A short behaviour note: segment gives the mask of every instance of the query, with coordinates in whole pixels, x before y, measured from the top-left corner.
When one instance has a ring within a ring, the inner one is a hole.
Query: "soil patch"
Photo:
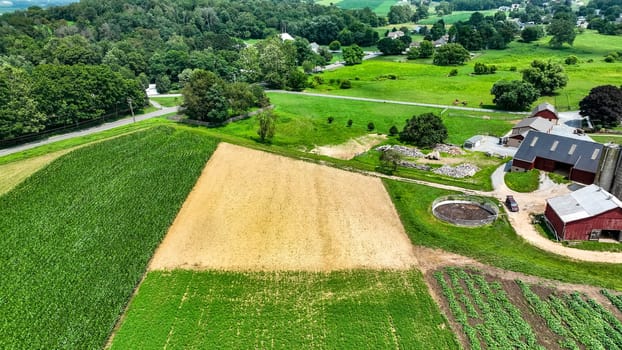
[[[177,268],[241,270],[297,270],[326,271],[340,269],[367,268],[408,269],[417,263],[412,244],[405,233],[395,209],[380,179],[292,159],[228,144],[222,142],[211,158],[152,260],[149,269],[173,269]]]
[[[456,219],[461,220],[483,220],[488,218],[494,214],[485,209],[478,205],[473,203],[446,203],[448,204],[443,204],[436,207],[435,210],[444,217]]]
[[[366,152],[374,146],[386,140],[387,136],[379,134],[369,134],[357,138],[351,139],[345,143],[339,145],[317,146],[309,152],[311,153],[323,155],[338,159],[349,160],[362,153]]]

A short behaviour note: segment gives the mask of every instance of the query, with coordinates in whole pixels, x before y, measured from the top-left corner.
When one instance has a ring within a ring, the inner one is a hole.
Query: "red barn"
[[[558,125],[559,116],[557,111],[555,107],[547,102],[544,102],[533,109],[531,113],[530,117],[541,117],[547,119],[553,123]]]
[[[599,161],[602,154],[603,145],[598,143],[573,138],[564,136],[545,133],[534,131],[529,131],[520,145],[514,156],[512,163],[511,171],[527,171],[533,169],[566,174],[570,180],[579,182],[585,184],[593,184],[598,168]]]
[[[620,233],[622,229],[622,202],[612,195],[596,185],[590,185],[569,194],[548,199],[544,215],[547,222],[554,231],[559,240],[597,240],[601,238],[610,238],[620,241]]]

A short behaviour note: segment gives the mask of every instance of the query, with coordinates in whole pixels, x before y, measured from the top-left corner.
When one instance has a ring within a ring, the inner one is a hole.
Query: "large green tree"
[[[526,110],[539,96],[538,91],[533,86],[533,85],[527,82],[519,80],[507,81],[503,80],[494,84],[491,90],[491,94],[495,96],[493,101],[499,108],[510,110]]]
[[[377,46],[379,51],[386,55],[398,55],[402,53],[406,48],[406,44],[401,40],[397,39],[393,39],[386,37],[378,41]]]
[[[350,47],[346,48],[344,48],[342,53],[345,64],[346,65],[350,65],[361,64],[364,56],[365,55],[364,51],[357,45],[355,44]]]
[[[553,18],[547,28],[547,33],[552,36],[552,37],[549,43],[553,48],[560,48],[565,42],[572,46],[576,35],[575,27],[576,17],[570,8],[563,6],[561,6],[555,13]]]
[[[593,124],[605,127],[613,127],[619,125],[622,118],[622,88],[611,85],[604,85],[593,88],[587,96],[580,101],[580,114],[583,116],[589,117]]]
[[[426,113],[416,116],[414,116],[408,121],[403,130],[399,135],[401,141],[413,144],[419,147],[428,148],[432,147],[438,143],[443,143],[448,136],[447,129],[440,117],[432,113]]]
[[[225,82],[213,73],[200,69],[196,69],[193,73],[188,82],[182,90],[182,94],[184,98],[184,102],[182,106],[182,110],[189,118],[209,122],[223,122],[228,116],[229,103],[226,97]]]
[[[522,71],[523,80],[530,83],[538,90],[541,95],[551,95],[556,90],[565,87],[568,81],[568,78],[563,68],[560,64],[554,63],[549,60],[547,62],[538,60],[534,60],[528,68]]]
[[[30,79],[26,72],[20,69],[8,66],[0,66],[0,140],[14,138],[26,134],[39,132],[44,129],[45,125],[46,117],[39,109],[35,100],[32,96]]]
[[[464,64],[470,57],[469,53],[462,45],[454,43],[450,43],[437,48],[433,58],[433,63],[436,65],[457,65]]]

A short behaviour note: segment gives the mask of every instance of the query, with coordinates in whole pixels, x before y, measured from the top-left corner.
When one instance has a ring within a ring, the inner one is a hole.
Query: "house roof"
[[[547,110],[552,112],[557,117],[558,117],[558,113],[555,107],[549,103],[548,102],[544,102],[535,107],[532,111],[531,114],[532,117],[539,113],[539,112]]]
[[[404,36],[405,35],[403,31],[398,30],[398,31],[393,32],[389,32],[386,36],[393,39]]]
[[[586,218],[593,217],[616,208],[622,208],[622,202],[614,196],[596,185],[592,184],[569,194],[548,199],[547,203],[558,215],[563,222],[566,223]]]
[[[544,132],[548,131],[553,127],[553,123],[547,119],[540,117],[530,117],[522,120],[511,129],[516,129],[520,128],[529,127],[535,130]]]
[[[599,160],[602,153],[603,145],[599,143],[581,140],[564,136],[533,131],[529,131],[515,154],[514,159],[533,163],[537,157],[553,160],[562,163],[572,165],[575,169],[595,173],[598,167]]]
[[[284,41],[291,41],[295,40],[290,34],[286,33],[282,33],[278,36]]]

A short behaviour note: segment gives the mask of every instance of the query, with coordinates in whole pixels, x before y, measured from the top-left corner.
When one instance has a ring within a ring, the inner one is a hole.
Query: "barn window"
[[[599,149],[595,149],[591,157],[592,160],[595,160],[596,159],[598,155],[600,150]]]
[[[559,143],[560,142],[556,140],[556,142],[555,140],[552,146],[551,145],[550,151],[555,151]]]
[[[568,153],[570,155],[572,155],[574,152],[577,146],[578,145],[574,144],[570,147],[570,149]]]
[[[534,145],[537,143],[538,139],[537,135],[536,138],[535,136],[530,145],[530,147],[536,146]]]

